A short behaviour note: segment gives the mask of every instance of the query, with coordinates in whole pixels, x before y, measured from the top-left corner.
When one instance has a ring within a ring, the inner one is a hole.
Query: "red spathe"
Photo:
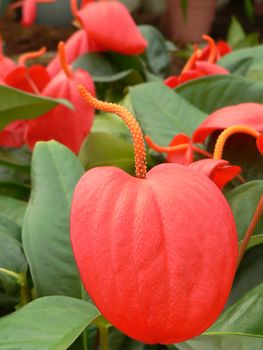
[[[95,89],[93,81],[89,74],[85,70],[78,69],[73,74],[72,78],[68,78],[63,72],[59,73],[46,87],[43,91],[41,95],[56,98],[63,98],[69,100],[73,105],[73,110],[63,105],[59,105],[49,112],[39,117],[28,122],[28,128],[25,136],[28,147],[32,149],[37,141],[47,141],[53,139],[65,145],[75,153],[78,153],[81,145],[84,139],[90,131],[93,122],[94,114],[94,109],[91,107],[87,108],[85,103],[78,93],[76,86],[79,84],[85,84],[89,92],[93,95],[95,94]]]
[[[237,253],[237,235],[234,220],[230,209],[223,195],[214,183],[201,173],[179,164],[163,164],[153,168],[147,175],[146,179],[138,179],[117,168],[111,167],[94,168],[86,173],[79,182],[74,193],[71,214],[71,240],[76,261],[85,287],[98,308],[112,324],[134,339],[147,343],[160,343],[167,344],[179,342],[199,335],[213,323],[222,311],[229,294],[236,269]]]
[[[217,130],[222,130],[232,126],[239,125],[247,126],[256,130],[263,133],[263,105],[256,103],[241,103],[241,104],[230,106],[225,107],[215,111],[206,118],[195,131],[192,138],[193,142],[198,143],[204,142],[207,137],[213,132]]]
[[[117,1],[103,1],[91,3],[86,5],[77,13],[79,21],[81,22],[89,37],[92,40],[98,45],[103,47],[107,50],[115,51],[127,55],[132,55],[141,54],[147,46],[147,42],[141,34],[126,7],[121,3]]]

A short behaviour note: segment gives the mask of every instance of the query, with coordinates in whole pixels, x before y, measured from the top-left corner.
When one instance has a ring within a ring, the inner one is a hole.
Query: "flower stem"
[[[108,327],[104,326],[100,326],[102,327],[99,327],[100,341],[100,349],[103,350],[110,350],[109,344]]]
[[[239,248],[238,259],[237,267],[238,266],[239,266],[242,259],[244,255],[250,239],[260,218],[263,212],[263,195],[262,195],[259,201],[256,209],[253,216],[245,235],[242,243]]]
[[[20,286],[21,287],[20,291],[21,295],[20,302],[16,307],[17,308],[19,308],[24,305],[30,302],[32,299],[30,290],[28,286],[26,274],[24,273],[19,274],[15,272],[4,268],[0,268],[0,272],[4,273],[9,276],[15,279]]]

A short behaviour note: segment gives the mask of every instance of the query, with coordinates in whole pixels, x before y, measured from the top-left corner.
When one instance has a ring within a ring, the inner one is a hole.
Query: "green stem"
[[[25,273],[19,274],[11,270],[6,269],[4,268],[0,268],[0,272],[2,272],[11,277],[15,279],[20,286],[21,287],[20,291],[21,295],[20,302],[16,307],[17,308],[19,308],[24,305],[28,303],[32,300],[31,293],[27,282],[27,278]]]
[[[110,350],[109,344],[108,327],[102,326],[99,327],[100,339],[100,350]]]
[[[262,195],[259,201],[256,209],[253,216],[245,235],[242,243],[239,248],[238,259],[238,263],[237,265],[238,267],[244,255],[250,239],[263,212],[263,195]]]

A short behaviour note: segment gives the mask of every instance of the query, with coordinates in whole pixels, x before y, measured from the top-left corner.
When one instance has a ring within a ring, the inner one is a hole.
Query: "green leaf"
[[[218,76],[210,76],[193,80],[175,89],[176,92],[186,99],[197,108],[207,113],[211,113],[216,110],[226,106],[233,105],[245,102],[252,102],[263,103],[263,83],[253,81],[234,75],[222,75]]]
[[[0,232],[7,234],[20,242],[21,242],[21,227],[15,222],[6,216],[1,213],[0,214]],[[9,198],[8,196],[7,198]]]
[[[255,59],[249,66],[247,70],[246,75],[247,78],[252,80],[257,81],[263,82],[263,64],[262,59]]]
[[[23,350],[63,350],[67,349],[91,322],[99,316],[98,310],[92,305],[88,303],[77,299],[64,296],[51,296],[38,299],[30,303],[13,313],[0,319],[0,350],[12,350],[16,349]]]
[[[263,345],[263,283],[254,288],[236,303],[225,311],[215,324],[206,332],[202,335],[186,342],[176,344],[176,347],[172,346],[168,346],[169,349],[190,350],[224,350],[228,349],[235,350],[261,350]]]
[[[159,345],[154,345],[150,346],[134,340],[130,338],[117,329],[112,327],[110,329],[109,335],[110,341],[110,349],[119,350],[153,350],[164,349]]]
[[[252,181],[239,186],[232,190],[227,193],[226,197],[229,203],[233,213],[237,227],[239,239],[239,241],[242,241],[251,220],[258,204],[259,200],[263,193],[263,180],[258,180],[256,181]],[[250,246],[261,243],[263,243],[262,236],[259,242],[256,236],[263,234],[263,215],[259,221],[256,227],[252,237],[250,241]]]
[[[243,258],[236,274],[230,297],[229,297],[227,305],[229,306],[237,301],[242,297],[251,289],[263,282],[263,246],[262,244],[248,250],[245,254]]]
[[[252,20],[254,16],[254,7],[252,1],[253,0],[242,0],[244,1],[245,9],[247,15],[250,20]]]
[[[244,39],[246,35],[240,23],[235,16],[232,16],[230,25],[228,31],[227,35],[227,39],[226,41],[234,48],[235,48],[235,44]]]
[[[15,221],[18,225],[22,226],[23,219],[27,204],[26,202],[13,198],[5,196],[0,196],[0,213],[10,219]]]
[[[27,268],[27,261],[23,251],[21,243],[14,238],[10,235],[0,231],[0,281],[7,293],[13,295],[19,292],[18,283],[18,279],[13,277],[12,273],[19,275],[25,275]]]
[[[165,39],[159,31],[152,26],[148,25],[143,25],[139,27],[142,34],[147,41],[148,45],[145,52],[147,60],[148,65],[150,69],[154,74],[158,75],[163,78],[168,74],[169,65],[170,65],[169,53],[167,48]]]
[[[89,72],[95,82],[99,82],[106,83],[115,82],[121,80],[125,78],[138,80],[139,83],[143,80],[140,75],[136,70],[133,62],[134,58],[130,58],[126,56],[122,61],[126,59],[128,63],[123,67],[117,64],[112,58],[109,54],[91,53],[87,53],[77,59],[73,64],[74,69],[80,68],[85,70]]]
[[[31,153],[26,147],[21,147],[23,148],[13,149],[5,149],[1,148],[0,151],[0,164],[13,169],[27,173],[30,173]]]
[[[22,233],[23,243],[26,255],[28,259],[31,272],[37,297],[49,295],[65,295],[82,298],[82,287],[81,283],[74,260],[70,243],[69,230],[69,223],[72,194],[77,183],[83,173],[83,169],[77,157],[66,147],[54,141],[48,142],[39,142],[34,149],[32,161],[32,191],[29,203],[26,211]]]
[[[155,142],[167,146],[176,133],[181,133],[191,135],[200,123],[205,119],[206,115],[191,104],[178,94],[161,83],[146,83],[130,88],[131,102],[137,118],[143,129],[145,134],[151,136]]]
[[[25,92],[2,85],[0,88],[0,129],[2,129],[8,124],[13,121],[18,120],[25,120],[32,119],[41,115],[47,112],[59,104],[63,104],[71,109],[71,105],[67,100],[57,99],[57,100],[40,96],[33,95]]]
[[[134,159],[133,146],[129,143],[121,138],[111,134],[103,132],[94,132],[89,134],[89,135],[84,142],[81,148],[79,155],[80,160],[85,169],[89,169],[98,166],[115,166],[120,168],[134,176],[134,168],[135,170]]]
[[[185,21],[187,19],[188,9],[188,0],[180,0],[181,7],[183,12],[184,17]]]
[[[29,196],[30,192],[30,187],[27,185],[22,184],[17,182],[9,181],[0,181],[0,195],[9,196],[18,199],[23,200],[27,200]]]
[[[241,49],[228,54],[221,58],[218,62],[218,64],[224,67],[233,73],[236,73],[236,71],[240,65],[245,60],[251,60],[252,63],[254,61],[253,60],[262,58],[263,54],[263,45],[259,45],[254,47]]]
[[[111,135],[123,138],[124,140],[131,141],[131,136],[128,128],[122,120],[117,116],[113,114],[107,113],[96,114],[92,128],[92,132],[103,132],[110,133]]]
[[[241,49],[249,47],[254,47],[259,45],[260,43],[259,37],[259,33],[255,32],[254,32],[245,36],[242,40],[238,41],[235,45],[235,49]]]

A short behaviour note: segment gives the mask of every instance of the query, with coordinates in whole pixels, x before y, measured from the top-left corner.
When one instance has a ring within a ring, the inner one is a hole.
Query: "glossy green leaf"
[[[224,67],[230,71],[230,72],[235,73],[244,60],[251,60],[252,64],[253,60],[262,58],[263,52],[263,45],[259,45],[251,48],[245,48],[235,51],[224,56],[218,61],[218,64]]]
[[[134,168],[135,170],[134,159],[133,146],[129,143],[121,138],[111,134],[102,132],[92,132],[86,139],[81,148],[79,155],[80,160],[85,169],[89,169],[98,166],[115,166],[120,168],[124,170],[134,176]]]
[[[23,219],[27,204],[26,202],[13,198],[5,196],[0,196],[0,213],[10,219],[15,221],[18,225],[22,226]]]
[[[226,197],[229,203],[233,213],[237,227],[240,242],[243,239],[246,231],[252,218],[255,211],[260,198],[263,194],[263,180],[258,180],[256,181],[251,181],[237,187],[226,194]],[[263,217],[261,217],[256,227],[253,235],[250,241],[251,245],[260,243],[257,239],[257,235],[263,234]]]
[[[142,81],[140,74],[136,70],[132,62],[133,58],[126,57],[127,65],[122,67],[119,65],[111,58],[110,54],[92,53],[87,53],[77,59],[73,64],[74,69],[80,68],[86,70],[90,73],[92,77],[95,82],[101,82],[106,83],[115,82],[121,80],[125,78],[138,79],[138,83]],[[129,58],[131,64],[129,66]]]
[[[253,32],[247,35],[241,40],[235,44],[235,49],[241,49],[245,48],[258,46],[260,43],[259,33],[257,32]]]
[[[92,304],[77,299],[64,296],[50,296],[35,300],[17,311],[0,319],[0,350],[45,350],[49,349],[56,350],[66,350],[91,322],[99,316],[98,310]]]
[[[128,337],[124,334],[115,328],[111,327],[109,332],[110,344],[110,349],[119,350],[154,350],[165,349],[160,345],[147,345],[140,342],[134,340]]]
[[[107,113],[96,114],[92,128],[92,132],[105,132],[110,134],[114,136],[118,136],[124,139],[125,140],[131,141],[131,136],[128,128],[122,120],[117,116],[113,114]]]
[[[176,88],[175,91],[190,102],[194,106],[207,113],[211,113],[216,110],[226,106],[233,105],[245,102],[252,102],[263,103],[263,82],[257,82],[234,75],[221,75],[217,76],[210,76],[199,79],[196,79],[189,82]]]
[[[30,194],[30,187],[27,185],[22,184],[17,182],[9,181],[0,181],[0,195],[13,197],[14,198],[22,200],[27,200]]]
[[[3,149],[5,148],[0,149],[0,164],[26,173],[30,173],[31,152],[25,147],[21,147],[23,148],[15,149]]]
[[[263,244],[262,244],[248,250],[245,254],[243,258],[236,274],[230,297],[229,297],[227,305],[229,306],[237,301],[242,297],[251,289],[263,282]]]
[[[3,129],[6,125],[15,120],[32,119],[41,115],[47,112],[59,104],[63,104],[70,108],[71,104],[65,100],[57,100],[40,96],[38,96],[26,93],[20,90],[15,89],[2,85],[0,88],[0,129]]]
[[[202,335],[186,342],[176,344],[176,347],[172,346],[167,347],[170,349],[187,350],[229,350],[261,350],[263,346],[263,285],[262,283],[251,290],[240,300],[225,311],[215,324],[207,331]]]
[[[169,66],[170,62],[168,48],[167,50],[165,39],[162,35],[157,29],[152,26],[148,25],[143,25],[139,27],[142,34],[148,43],[148,47],[146,48],[145,53],[147,59],[147,63],[151,71],[152,72],[157,75],[164,78],[168,74]]]
[[[255,81],[259,81],[263,82],[263,64],[262,59],[255,59],[250,65],[247,70],[246,75],[247,78]]]
[[[21,242],[21,226],[20,226],[15,222],[11,219],[2,213],[0,211],[0,232],[4,233],[12,237],[18,241]],[[11,197],[5,197],[9,199]],[[12,201],[12,198],[11,199]]]
[[[233,47],[235,47],[235,43],[236,45],[240,40],[244,39],[246,35],[240,23],[235,16],[232,16],[230,25],[228,30],[227,37],[227,42]]]
[[[78,181],[83,173],[83,169],[77,157],[66,147],[54,141],[48,142],[39,142],[35,147],[32,160],[32,192],[25,216],[22,234],[23,244],[30,268],[37,297],[49,295],[67,295],[82,298],[82,287],[74,260],[70,243],[69,230],[69,221],[72,193]]]
[[[130,88],[130,95],[133,109],[139,122],[142,127],[145,134],[151,136],[155,142],[167,146],[176,133],[181,133],[191,135],[200,123],[205,119],[206,115],[172,90],[161,83],[146,83]]]
[[[0,231],[0,281],[6,291],[11,295],[19,291],[17,278],[12,276],[13,272],[19,275],[25,274],[27,269],[27,261],[23,251],[21,243],[14,238],[10,235]]]

